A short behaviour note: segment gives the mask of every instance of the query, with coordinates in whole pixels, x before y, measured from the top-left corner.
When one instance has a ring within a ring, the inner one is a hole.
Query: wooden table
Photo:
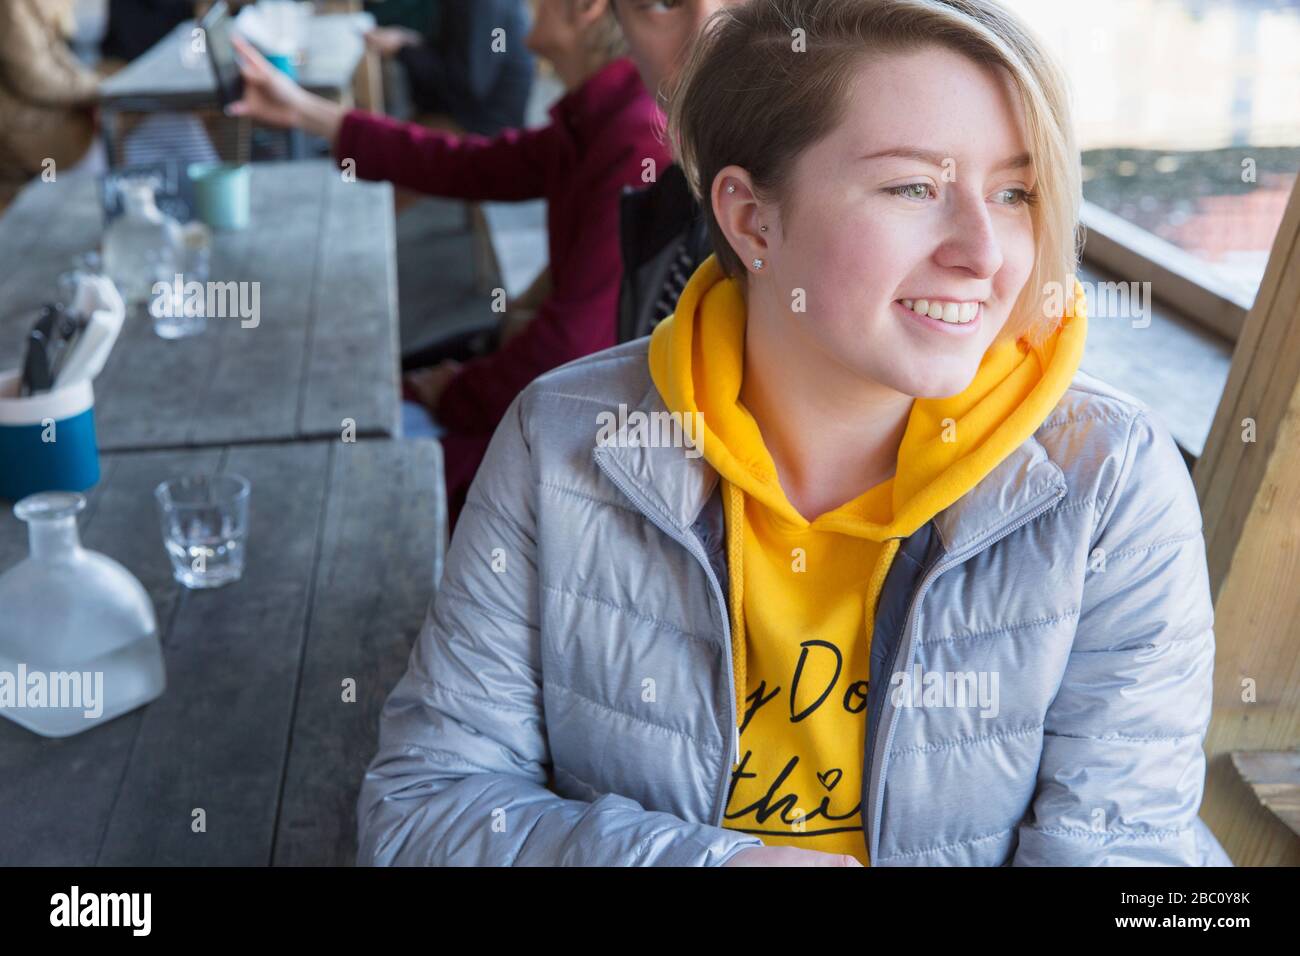
[[[356,855],[356,799],[364,769],[376,750],[379,711],[401,675],[440,571],[446,522],[439,447],[434,441],[319,442],[106,455],[103,480],[91,491],[80,522],[82,543],[122,562],[144,585],[154,602],[163,642],[167,687],[160,699],[73,737],[48,740],[0,718],[0,865],[172,865],[353,864]],[[151,493],[157,482],[182,473],[214,468],[239,472],[252,481],[246,571],[241,581],[213,591],[188,591],[172,581]],[[26,530],[6,507],[0,515],[0,570],[27,555]],[[348,677],[356,680],[356,703],[342,702],[342,684]],[[192,811],[206,811],[206,833],[191,832]]]
[[[260,283],[260,322],[246,329],[239,318],[210,319],[203,334],[171,342],[157,338],[146,315],[130,315],[107,366],[95,382],[97,437],[102,450],[200,446],[341,436],[344,419],[353,420],[358,436],[399,434],[400,417],[395,225],[390,184],[346,181],[327,160],[252,165],[252,221],[245,231],[216,233],[210,280]],[[0,221],[0,366],[17,367],[32,311],[55,296],[58,275],[70,268],[74,255],[98,247],[103,229],[98,182],[91,176],[61,175],[54,183],[31,183]]]
[[[205,54],[193,55],[188,52],[195,20],[187,20],[120,71],[105,79],[100,87],[101,103],[109,111],[182,110],[215,106],[217,102],[212,67]],[[345,99],[350,96],[353,76],[364,53],[363,32],[374,25],[373,15],[355,14],[317,15],[309,20],[304,46],[304,61],[297,69],[299,84],[312,91],[334,99]]]

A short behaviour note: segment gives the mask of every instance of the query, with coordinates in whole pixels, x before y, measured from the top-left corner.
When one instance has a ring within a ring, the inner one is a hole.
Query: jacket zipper
[[[664,533],[683,547],[693,556],[703,569],[709,582],[723,627],[730,726],[733,758],[730,764],[725,766],[720,785],[715,797],[714,826],[721,826],[725,809],[725,796],[732,768],[739,760],[740,739],[736,703],[729,614],[721,586],[698,539],[683,533],[658,518],[644,500],[623,480],[598,457],[597,462],[602,471],[637,507],[639,511]]]
[[[937,563],[926,573],[909,607],[903,631],[907,635],[905,672],[910,670],[916,635],[914,626],[916,614],[926,592],[938,575],[984,550],[1053,507],[1066,493],[1067,488],[1058,486],[1044,502],[1012,523],[996,530],[996,532],[955,555],[951,555]],[[896,728],[897,707],[889,711],[888,724],[883,749],[873,744],[878,753],[873,753],[871,778],[867,788],[868,799],[874,791],[869,821],[870,829],[868,844],[870,859],[874,862],[877,858],[881,808],[883,801],[884,758],[889,752]],[[880,729],[878,726],[872,740],[879,742]],[[897,664],[901,644],[896,651],[892,664]]]

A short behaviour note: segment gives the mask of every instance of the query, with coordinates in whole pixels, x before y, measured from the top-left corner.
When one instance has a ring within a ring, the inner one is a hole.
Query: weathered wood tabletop
[[[261,163],[251,166],[251,222],[247,230],[215,233],[210,280],[257,283],[261,311],[256,323],[238,318],[210,318],[203,334],[170,342],[157,337],[146,314],[130,315],[106,368],[95,382],[95,423],[100,448],[108,451],[338,437],[350,418],[358,435],[397,435],[400,415],[395,230],[391,185],[347,180],[325,159],[303,162]],[[103,225],[98,182],[92,175],[62,175],[53,182],[34,181],[0,219],[0,368],[17,367],[32,311],[56,296],[58,275],[70,268],[76,255],[99,246]]]
[[[80,523],[82,545],[117,559],[139,578],[155,603],[168,682],[161,698],[73,737],[50,740],[0,718],[0,865],[351,864],[355,861],[356,800],[363,771],[376,750],[379,711],[403,671],[440,571],[445,523],[440,450],[435,441],[318,442],[104,455],[102,481],[90,492]],[[213,591],[189,591],[173,582],[151,493],[158,482],[179,474],[212,469],[238,472],[252,481],[246,567],[241,581]],[[0,570],[27,556],[26,529],[6,507],[0,515]],[[343,702],[343,681],[355,679],[356,703]],[[206,832],[192,832],[193,811],[205,811]]]
[[[196,23],[190,20],[179,25],[151,48],[120,71],[105,79],[100,87],[101,103],[108,109],[189,109],[216,105],[215,79],[205,52],[193,50],[192,36]],[[375,24],[370,14],[320,14],[309,19],[304,40],[304,60],[298,68],[297,82],[311,91],[334,98],[347,95],[351,90],[353,75],[364,53],[363,32]]]

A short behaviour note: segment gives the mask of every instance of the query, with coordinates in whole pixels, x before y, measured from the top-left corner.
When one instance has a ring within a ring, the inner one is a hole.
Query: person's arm
[[[36,0],[10,0],[0,3],[0,73],[7,88],[28,102],[49,106],[84,106],[92,104],[98,98],[98,77],[94,72],[81,64],[61,37],[51,29],[36,7]]]
[[[543,701],[543,665],[541,660],[539,561],[555,558],[538,552],[536,476],[532,449],[544,441],[530,428],[527,393],[513,403],[491,441],[481,467],[471,487],[448,552],[444,576],[410,656],[408,667],[381,712],[378,750],[363,778],[358,801],[358,863],[362,865],[721,865],[743,848],[763,845],[756,837],[646,809],[633,799],[609,792],[592,801],[562,798],[545,787],[552,756]]]
[[[513,201],[538,198],[545,194],[547,176],[556,146],[555,131],[549,126],[536,129],[508,129],[491,138],[471,133],[455,134],[352,109],[344,115],[334,148],[334,157],[340,165],[351,159],[360,178],[387,181],[427,194],[473,201]]]
[[[538,129],[506,130],[492,138],[474,134],[457,135],[344,107],[304,89],[272,65],[243,38],[234,37],[244,80],[244,97],[225,109],[230,116],[246,116],[267,124],[300,129],[327,140],[339,165],[364,179],[384,180],[432,195],[476,201],[512,201],[542,197],[559,140],[551,126]]]
[[[1202,746],[1211,713],[1214,652],[1213,611],[1198,498],[1182,458],[1168,431],[1143,411],[1131,422],[1126,454],[1104,500],[1099,502],[1075,638],[1061,684],[1045,716],[1041,759],[1031,813],[1019,828],[1019,843],[1011,864],[1017,866],[1198,866],[1200,851],[1198,812],[1207,768]]]

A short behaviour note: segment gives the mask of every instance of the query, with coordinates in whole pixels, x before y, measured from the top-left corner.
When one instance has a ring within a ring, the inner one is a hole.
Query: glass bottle
[[[76,517],[86,503],[83,494],[45,491],[22,499],[14,507],[15,515],[28,524],[30,555],[0,576],[0,714],[45,737],[63,737],[79,733],[158,698],[165,688],[165,672],[153,605],[139,581],[117,561],[80,546]]]
[[[108,225],[103,239],[103,263],[106,274],[112,279],[128,307],[146,305],[153,296],[154,283],[163,282],[173,286],[176,275],[181,272],[183,244],[181,227],[175,219],[158,209],[152,184],[143,180],[125,180],[118,186],[123,202],[123,212]]]

